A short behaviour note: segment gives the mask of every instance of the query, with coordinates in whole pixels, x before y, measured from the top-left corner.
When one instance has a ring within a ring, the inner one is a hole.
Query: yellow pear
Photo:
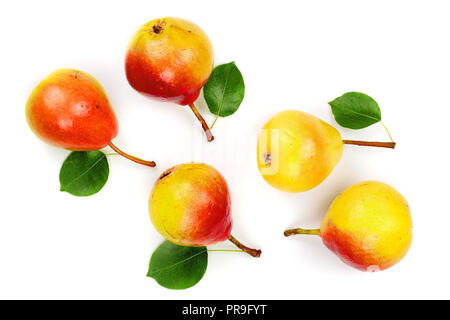
[[[257,156],[259,170],[265,180],[274,187],[282,191],[294,193],[307,191],[319,185],[332,171],[341,159],[343,151],[343,144],[350,144],[394,148],[396,143],[371,142],[343,140],[340,134],[334,127],[314,116],[304,112],[295,110],[281,111],[267,122],[259,134]]]
[[[362,271],[378,271],[387,269],[401,260],[409,250],[412,240],[412,222],[408,203],[400,193],[389,185],[375,181],[367,181],[353,185],[342,193],[334,200],[322,222],[320,230],[291,229],[285,232],[286,237],[296,234],[308,234],[317,235],[321,237],[325,245],[347,264]]]
[[[274,187],[280,190],[288,192],[302,192],[313,188],[321,183],[331,172],[342,157],[343,145],[341,136],[335,128],[319,119],[304,112],[291,110],[280,112],[267,122],[259,136],[258,145],[258,167],[265,180]]]
[[[167,170],[159,177],[155,183],[149,199],[149,209],[151,221],[160,234],[174,244],[182,246],[206,246],[227,240],[235,244],[238,248],[252,256],[259,257],[262,250],[249,248],[241,243],[231,235],[232,224],[231,207],[231,195],[227,184],[223,176],[214,168],[206,164],[198,163],[190,163],[175,166]]]

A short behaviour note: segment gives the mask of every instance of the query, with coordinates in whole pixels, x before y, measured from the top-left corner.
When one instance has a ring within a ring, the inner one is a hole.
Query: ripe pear
[[[278,113],[266,123],[259,135],[257,153],[258,168],[264,179],[272,186],[282,191],[294,193],[307,191],[317,186],[327,178],[343,156],[343,144],[352,144],[393,148],[396,143],[370,142],[343,140],[340,134],[334,127],[314,116],[301,111],[290,110]]]
[[[409,205],[403,196],[391,186],[377,181],[367,181],[353,185],[338,196],[331,204],[319,230],[292,229],[285,232],[286,237],[296,234],[311,234],[321,236],[323,243],[345,263],[359,270],[366,271],[379,271],[387,269],[401,260],[409,250],[412,240],[412,223]]]
[[[52,73],[35,88],[28,100],[26,108],[26,115],[28,123],[33,132],[41,139],[56,146],[72,150],[97,150],[105,147],[118,133],[118,123],[113,110],[103,89],[96,79],[86,73],[70,69],[61,69]]]
[[[127,154],[120,150],[110,141],[118,135],[118,122],[104,89],[96,79],[87,73],[72,69],[60,69],[52,73],[37,85],[30,95],[26,105],[26,119],[31,129],[38,138],[52,145],[70,150],[85,151],[102,149],[108,145],[121,155],[133,161],[149,166],[155,166],[154,161],[145,161]]]
[[[185,246],[206,246],[227,240],[232,242],[241,249],[254,257],[260,257],[261,251],[249,248],[239,243],[231,234],[232,225],[231,206],[231,199],[227,183],[221,174],[211,166],[204,164],[193,163],[174,166],[163,173],[156,181],[149,199],[149,209],[151,221],[159,233],[169,241],[175,244]]]
[[[135,34],[129,44],[125,64],[126,74],[129,84],[137,91],[147,96],[176,103],[184,106],[189,105],[192,110],[200,121],[210,141],[212,141],[213,137],[207,125],[193,104],[198,97],[201,89],[210,77],[214,64],[214,54],[211,42],[207,35],[199,26],[185,19],[169,17],[153,20],[143,25]]]

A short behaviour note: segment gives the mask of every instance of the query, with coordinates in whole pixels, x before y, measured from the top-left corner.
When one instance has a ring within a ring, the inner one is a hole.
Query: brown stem
[[[146,161],[136,157],[128,154],[119,149],[111,142],[110,141],[109,145],[113,150],[122,156],[130,160],[143,165],[151,167],[155,167],[156,165],[157,164],[153,161]]]
[[[210,142],[214,140],[214,137],[211,131],[206,122],[197,109],[193,103],[189,105],[189,106],[197,118],[200,122],[205,133],[207,137],[208,142]]]
[[[230,236],[228,240],[230,241],[240,249],[247,253],[248,254],[254,257],[260,257],[261,253],[261,250],[257,249],[253,249],[246,246],[241,243],[237,240],[231,235]]]
[[[343,143],[346,144],[356,145],[360,146],[364,146],[379,147],[390,148],[394,149],[396,145],[396,143],[394,142],[371,142],[365,141],[347,140],[343,140]]]
[[[284,234],[287,237],[294,235],[302,234],[311,235],[315,235],[320,236],[320,229],[311,229],[313,230],[297,228],[295,229],[290,229],[285,231]]]

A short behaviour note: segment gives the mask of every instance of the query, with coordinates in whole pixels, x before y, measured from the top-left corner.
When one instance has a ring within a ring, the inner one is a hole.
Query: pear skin
[[[399,262],[406,254],[411,246],[412,238],[412,222],[409,205],[405,199],[397,190],[386,184],[375,181],[366,181],[354,185],[344,191],[334,200],[329,208],[325,217],[322,222],[320,230],[293,229],[285,231],[285,237],[297,234],[307,234],[320,236],[325,246],[333,252],[345,263],[359,270],[373,272],[387,269]]]
[[[218,171],[212,167],[205,164],[182,164],[165,171],[156,182],[152,191],[149,202],[149,210],[152,223],[162,236],[174,244],[188,246],[205,246],[227,240],[230,236],[232,226],[231,201],[229,190],[226,181]]]
[[[231,242],[244,252],[254,257],[260,257],[262,250],[250,248],[244,245],[231,235],[232,223],[230,193],[226,182],[222,175],[214,168],[209,165],[198,163],[176,165],[163,173],[156,181],[149,199],[149,210],[151,221],[159,233],[167,240],[175,244],[185,246],[206,246],[227,240]]]
[[[125,66],[128,81],[135,90],[147,96],[173,102],[182,105],[191,105],[198,97],[201,89],[209,78],[214,66],[214,56],[212,44],[205,32],[197,25],[187,20],[179,18],[168,17],[153,20],[143,25],[135,34],[130,42],[127,53]]]
[[[321,225],[321,236],[325,245],[346,263],[362,271],[374,271],[385,270],[400,261],[406,254],[411,246],[412,238],[412,223],[409,205],[405,199],[397,190],[386,184],[374,181],[365,181],[357,184],[347,189],[333,201]]]
[[[279,190],[294,193],[307,191],[319,185],[332,171],[341,159],[343,151],[343,142],[340,134],[335,128],[323,121],[305,112],[291,110],[278,113],[266,123],[259,136],[258,143],[258,153],[257,157],[259,170],[265,180],[272,186]]]
[[[50,144],[67,149],[82,151],[103,149],[109,142],[118,135],[118,123],[114,112],[102,87],[95,78],[86,73],[71,69],[61,69],[52,73],[35,88],[29,98],[26,107],[26,116],[28,124],[37,137]]]

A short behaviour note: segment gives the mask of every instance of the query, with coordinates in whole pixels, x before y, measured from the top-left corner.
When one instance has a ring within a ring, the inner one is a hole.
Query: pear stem
[[[320,229],[307,229],[298,228],[294,229],[290,229],[285,231],[284,234],[287,237],[294,235],[302,234],[307,235],[315,235],[320,236]]]
[[[197,118],[200,122],[205,133],[207,137],[208,142],[210,142],[214,140],[214,137],[211,131],[206,122],[197,109],[193,103],[192,102],[189,106]]]
[[[365,141],[347,140],[343,140],[343,143],[346,144],[362,146],[379,147],[395,149],[396,143],[394,142],[371,142]]]
[[[241,243],[237,240],[231,235],[229,235],[231,236],[227,239],[235,245],[240,249],[246,253],[254,257],[260,257],[261,253],[261,250],[257,249],[253,249],[246,246]]]
[[[157,164],[153,161],[146,161],[141,159],[134,156],[132,156],[124,152],[118,148],[111,142],[108,145],[116,152],[120,155],[130,160],[143,165],[151,167],[155,167],[156,165]]]

